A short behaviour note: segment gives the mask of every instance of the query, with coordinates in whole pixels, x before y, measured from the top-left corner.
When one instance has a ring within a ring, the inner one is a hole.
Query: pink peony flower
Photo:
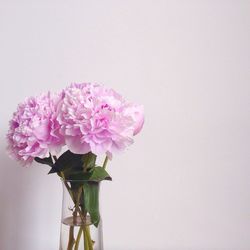
[[[21,161],[24,165],[32,162],[35,156],[43,158],[49,156],[49,152],[56,155],[64,144],[64,137],[60,133],[60,127],[57,118],[57,106],[63,95],[52,95],[48,92],[47,94],[43,94],[35,98],[31,97],[25,100],[23,103],[19,104],[17,111],[13,114],[13,118],[10,122],[10,127],[7,136],[8,146],[8,150],[11,156],[17,160]]]
[[[134,123],[134,130],[133,135],[134,135],[138,134],[141,130],[144,124],[144,107],[142,105],[138,105],[131,103],[129,103],[125,109],[124,114],[129,116],[133,119]]]
[[[141,130],[144,120],[143,107],[138,105],[133,104],[126,101],[117,93],[115,91],[96,84],[84,83],[82,84],[73,84],[64,90],[64,97],[61,102],[58,120],[61,126],[61,132],[65,137],[66,144],[73,153],[84,154],[90,152],[90,151],[98,155],[98,154],[106,153],[111,159],[112,153],[122,151],[128,146],[133,143],[133,136]]]

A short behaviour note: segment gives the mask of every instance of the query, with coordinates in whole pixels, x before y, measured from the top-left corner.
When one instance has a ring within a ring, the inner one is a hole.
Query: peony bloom
[[[143,107],[138,105],[133,104],[126,101],[117,93],[115,91],[96,84],[84,83],[82,84],[73,84],[64,90],[64,97],[61,102],[58,120],[61,126],[61,133],[64,135],[66,144],[72,153],[83,154],[90,152],[90,151],[97,155],[106,153],[111,159],[112,153],[122,151],[128,146],[133,143],[133,136],[141,130],[144,120]]]
[[[47,94],[43,94],[37,97],[31,97],[25,100],[23,103],[19,104],[17,111],[13,114],[13,118],[10,122],[10,127],[7,136],[8,146],[8,150],[11,156],[17,160],[21,161],[24,165],[32,162],[35,157],[48,157],[50,152],[57,155],[64,144],[64,139],[60,133],[60,128],[57,119],[57,110],[58,104],[62,97],[62,95],[52,95],[48,92]]]
[[[144,122],[144,107],[142,105],[138,105],[131,103],[129,103],[125,109],[124,114],[129,116],[133,119],[134,123],[134,130],[133,135],[134,135],[138,134],[141,130],[143,126]]]

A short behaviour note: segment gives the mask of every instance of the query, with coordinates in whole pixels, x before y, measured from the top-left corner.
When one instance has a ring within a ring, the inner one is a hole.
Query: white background
[[[115,89],[128,99],[145,105],[146,122],[142,133],[137,136],[135,144],[125,153],[114,158],[108,167],[114,182],[105,182],[102,187],[102,212],[104,223],[104,234],[105,250],[184,250],[203,249],[250,250],[250,63],[250,1],[216,0],[199,1],[185,0],[170,1],[158,0],[69,1],[61,0],[26,1],[0,0],[0,44],[1,125],[0,219],[0,250],[58,250],[61,201],[61,185],[57,176],[47,176],[48,167],[35,164],[29,168],[23,168],[6,156],[5,149],[6,145],[5,138],[9,120],[17,105],[27,96],[35,95],[48,90],[56,91],[75,81],[99,82]]]

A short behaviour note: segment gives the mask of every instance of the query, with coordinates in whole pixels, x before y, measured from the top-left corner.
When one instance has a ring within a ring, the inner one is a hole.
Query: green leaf
[[[82,169],[82,155],[80,154],[75,154],[68,150],[69,151],[67,151],[61,155],[52,167],[51,172],[50,170],[49,174],[59,172],[64,171],[68,169],[75,169],[79,170]]]
[[[97,156],[91,152],[88,153],[83,155],[82,158],[83,164],[83,168],[85,172],[89,171],[91,168],[95,167],[95,164]]]
[[[56,170],[58,169],[53,168],[53,165],[51,169],[48,173],[49,174],[51,174],[59,172],[59,171]]]
[[[85,183],[83,189],[84,187],[84,202],[85,208],[88,212],[91,218],[91,222],[97,227],[99,223],[100,219],[99,206],[99,184],[95,182],[90,183],[89,181],[89,183]]]
[[[53,161],[51,157],[51,154],[49,157],[43,158],[35,157],[34,160],[39,163],[48,165],[52,167],[53,165]]]
[[[111,176],[108,173],[103,167],[95,167],[89,179],[90,181],[94,181],[98,182],[104,180],[112,180]]]
[[[85,182],[88,181],[99,182],[105,180],[112,180],[112,179],[105,169],[101,167],[95,167],[90,170],[92,171],[87,172],[79,171],[75,171],[67,174],[67,179],[72,180],[76,180]]]

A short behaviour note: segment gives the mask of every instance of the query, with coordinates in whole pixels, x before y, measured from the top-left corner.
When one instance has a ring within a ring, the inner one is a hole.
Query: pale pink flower
[[[144,109],[143,105],[139,105],[131,103],[128,103],[124,110],[124,115],[130,116],[133,120],[134,122],[134,126],[133,124],[134,130],[133,135],[134,135],[138,134],[141,130],[144,124]]]
[[[90,151],[98,155],[104,153],[111,157],[112,153],[122,151],[128,146],[133,143],[133,136],[139,132],[143,126],[144,116],[142,106],[132,104],[124,100],[121,95],[112,90],[96,84],[84,83],[82,84],[73,84],[64,90],[64,97],[61,102],[58,120],[61,126],[61,132],[65,137],[66,144],[73,153],[84,154],[90,152]]]
[[[57,118],[57,106],[63,95],[52,95],[48,92],[47,94],[43,94],[37,97],[31,97],[27,99],[22,103],[18,105],[18,108],[10,122],[9,130],[7,136],[9,154],[17,160],[25,164],[31,163],[34,157],[44,158],[49,156],[49,152],[56,155],[64,144],[64,137],[59,133],[60,127]]]

